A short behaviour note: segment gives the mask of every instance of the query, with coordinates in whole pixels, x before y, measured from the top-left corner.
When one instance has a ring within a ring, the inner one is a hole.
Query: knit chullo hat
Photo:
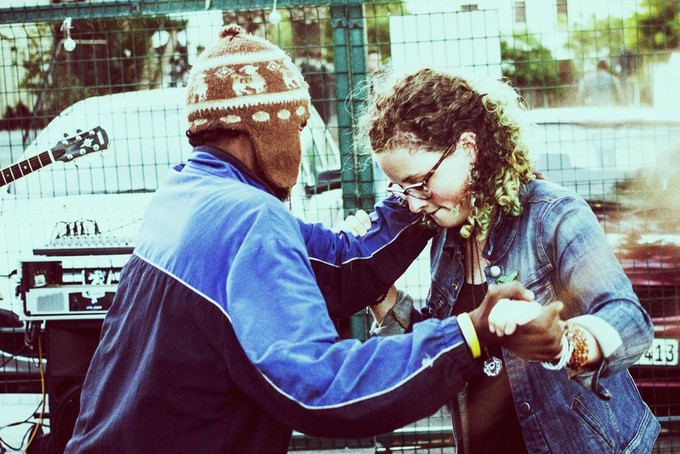
[[[190,134],[217,129],[235,130],[248,133],[253,144],[258,161],[265,178],[275,187],[288,192],[296,182],[301,160],[300,127],[309,119],[310,99],[308,86],[299,70],[282,49],[261,38],[245,33],[238,25],[229,25],[220,30],[219,41],[200,55],[192,68],[187,88],[188,96],[187,105]]]

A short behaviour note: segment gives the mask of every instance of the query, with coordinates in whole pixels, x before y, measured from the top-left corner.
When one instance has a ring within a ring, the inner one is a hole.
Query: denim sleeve
[[[587,314],[598,318],[612,329],[609,333],[618,334],[621,342],[608,342],[614,348],[603,348],[605,359],[599,369],[593,374],[588,374],[587,381],[597,383],[599,378],[622,372],[631,366],[650,347],[653,337],[653,329],[650,316],[642,307],[632,288],[631,284],[614,254],[596,217],[586,202],[576,196],[564,196],[551,203],[545,211],[539,224],[542,241],[540,252],[546,254],[556,274],[558,295],[565,300],[566,305],[563,318],[569,319]]]
[[[378,325],[374,319],[370,329],[370,336],[388,336],[396,334],[402,334],[411,330],[412,314],[414,311],[414,302],[411,296],[403,291],[399,289],[396,303],[393,307],[385,316],[381,324]]]

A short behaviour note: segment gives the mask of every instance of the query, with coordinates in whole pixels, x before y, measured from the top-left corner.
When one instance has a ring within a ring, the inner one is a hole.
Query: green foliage
[[[637,44],[640,49],[657,50],[670,50],[680,48],[680,3],[676,0],[642,0],[640,6],[640,10],[644,12],[638,16],[639,28],[639,34],[637,38]]]
[[[387,61],[391,55],[390,35],[389,26],[389,17],[392,15],[408,15],[409,13],[404,1],[394,1],[385,3],[367,3],[364,7],[364,15],[366,23],[367,42],[370,48],[375,49],[379,51],[383,62]]]
[[[573,63],[569,61],[559,61],[554,59],[551,52],[540,43],[536,38],[525,35],[515,35],[512,45],[506,41],[501,41],[502,73],[523,96],[529,105],[533,107],[562,104],[574,79]]]
[[[626,48],[634,38],[635,32],[635,27],[630,25],[635,19],[626,20],[619,18],[613,18],[609,17],[599,20],[593,20],[592,25],[575,24],[573,28],[570,32],[570,36],[567,47],[573,50],[577,61],[582,63],[584,61],[603,54],[612,55]]]
[[[541,45],[536,38],[524,35],[515,35],[513,47],[505,41],[501,41],[501,55],[503,71],[503,75],[509,79],[515,87],[523,88],[546,87],[555,87],[561,83],[558,68],[558,62],[554,60],[550,51]]]
[[[0,121],[0,130],[14,130],[27,129],[30,124],[31,114],[27,106],[20,101],[19,101],[15,107],[7,106],[4,114]]]
[[[137,18],[108,18],[77,22],[71,32],[71,37],[79,43],[72,52],[66,52],[61,43],[62,35],[60,24],[36,26],[36,32],[29,36],[29,57],[22,63],[27,72],[19,87],[35,92],[38,100],[33,112],[35,121],[30,127],[41,127],[65,108],[86,97],[145,88],[154,80],[154,74],[149,74],[148,65],[158,58],[151,45],[151,35],[162,27],[167,30],[181,29],[186,25],[184,21],[176,21],[161,17],[141,17]]]

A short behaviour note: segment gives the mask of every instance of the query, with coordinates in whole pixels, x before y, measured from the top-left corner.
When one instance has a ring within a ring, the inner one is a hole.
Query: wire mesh
[[[21,260],[39,247],[83,239],[96,231],[110,243],[132,241],[147,201],[169,168],[187,157],[183,87],[195,58],[216,36],[221,25],[234,22],[284,48],[306,75],[316,113],[305,132],[301,176],[291,199],[291,209],[305,218],[334,226],[355,209],[367,209],[385,194],[386,178],[352,139],[355,123],[375,74],[428,64],[509,80],[526,101],[536,167],[547,177],[583,195],[599,218],[639,298],[652,317],[656,328],[654,345],[631,371],[642,395],[664,426],[657,452],[680,452],[680,443],[674,440],[680,416],[680,366],[678,362],[680,331],[679,207],[676,199],[680,150],[680,31],[678,3],[659,0],[443,1],[305,1],[169,0],[50,2],[11,0],[0,6],[0,262],[0,321],[0,393],[37,393],[41,385],[36,353],[24,344],[23,303],[16,293]],[[450,416],[444,408],[432,417],[390,434],[363,440],[316,439],[295,433],[290,450],[364,449],[381,453],[397,450],[451,452]],[[30,159],[98,126],[105,129],[110,140],[105,151],[96,150],[70,162],[43,162]],[[423,305],[431,282],[427,249],[397,283]],[[370,321],[368,312],[336,322],[341,336],[366,338]]]

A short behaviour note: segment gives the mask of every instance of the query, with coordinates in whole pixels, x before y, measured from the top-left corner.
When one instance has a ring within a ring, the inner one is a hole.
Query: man
[[[375,76],[381,67],[380,54],[376,49],[372,49],[368,51],[367,62],[367,70],[369,77]]]
[[[623,102],[622,88],[620,82],[616,76],[611,73],[608,63],[604,60],[600,60],[597,64],[595,73],[589,75],[583,79],[579,85],[579,96],[584,105],[599,106],[610,106],[621,105]]]
[[[144,218],[134,254],[123,271],[114,302],[104,322],[100,344],[92,360],[81,394],[81,411],[66,453],[132,453],[155,452],[249,453],[286,452],[293,429],[317,436],[360,437],[383,433],[433,413],[469,379],[481,373],[472,353],[483,343],[494,340],[487,326],[488,311],[499,298],[530,299],[531,295],[517,285],[494,288],[480,308],[464,318],[420,324],[411,334],[367,341],[339,340],[328,311],[338,315],[354,304],[346,290],[353,286],[337,275],[359,269],[375,273],[377,282],[392,279],[358,263],[347,264],[352,257],[370,258],[389,246],[373,233],[361,240],[297,221],[282,203],[296,181],[301,155],[299,133],[309,115],[309,96],[302,76],[282,50],[231,25],[224,28],[217,43],[202,54],[193,67],[188,86],[188,138],[195,148],[185,165],[176,167],[155,195]],[[548,310],[512,338],[519,352],[538,359],[553,358],[558,352],[560,333],[556,310]],[[366,288],[369,302],[388,288],[381,283],[379,291]],[[376,223],[389,208],[377,209]],[[324,280],[328,279],[343,287],[335,290]],[[361,294],[355,294],[356,301],[367,299]]]

